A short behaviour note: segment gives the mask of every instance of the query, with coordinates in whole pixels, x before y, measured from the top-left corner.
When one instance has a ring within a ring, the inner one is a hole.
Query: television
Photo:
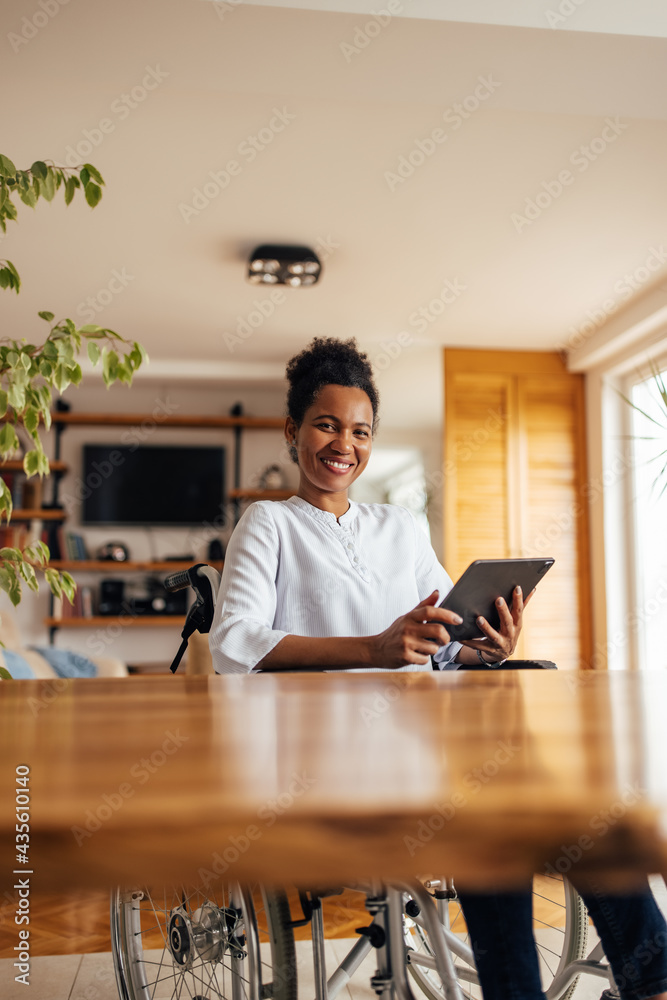
[[[224,517],[225,483],[225,447],[165,445],[161,446],[90,444],[83,447],[83,474],[80,494],[83,500],[82,524],[150,526],[196,526],[210,521],[219,524]]]

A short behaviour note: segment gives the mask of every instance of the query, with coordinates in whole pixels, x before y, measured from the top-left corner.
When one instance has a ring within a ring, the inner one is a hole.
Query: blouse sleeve
[[[435,589],[439,591],[438,604],[442,601],[453,586],[452,580],[438,560],[430,542],[411,515],[415,536],[415,544],[416,552],[415,569],[418,591],[420,599],[427,598]],[[462,646],[460,642],[452,641],[438,649],[433,655],[433,659],[438,669],[443,670],[458,669],[459,664],[455,662],[455,657]]]
[[[228,545],[209,643],[215,670],[220,673],[249,673],[288,633],[273,628],[276,606],[276,582],[280,546],[276,526],[260,502],[248,507],[235,529]]]

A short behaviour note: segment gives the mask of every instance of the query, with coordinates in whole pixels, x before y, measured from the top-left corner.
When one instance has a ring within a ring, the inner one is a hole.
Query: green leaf
[[[85,188],[88,184],[90,180],[90,174],[87,168],[84,166],[80,171],[80,176],[81,182]]]
[[[75,190],[78,185],[76,182],[77,178],[71,177],[66,180],[65,185],[65,204],[69,205],[73,199]]]
[[[62,589],[63,591],[60,575],[57,570],[48,567],[44,572],[45,578],[53,594],[57,597],[62,597]]]
[[[60,363],[56,365],[53,381],[58,391],[62,393],[69,383],[69,379],[67,375],[67,369],[65,364]]]
[[[15,452],[19,447],[19,442],[16,434],[13,425],[6,423],[0,429],[0,456],[5,457]]]
[[[66,572],[62,572],[60,576],[62,588],[70,603],[73,603],[76,590],[76,583],[70,574]]]
[[[7,157],[1,154],[0,155],[0,175],[7,177],[15,177],[17,172],[16,168],[12,161]]]
[[[10,261],[4,261],[0,268],[0,287],[13,289],[18,293],[21,284],[19,275],[14,266]]]
[[[38,316],[48,322],[52,322],[54,319],[54,314],[49,311],[39,311]]]
[[[32,476],[40,472],[40,453],[38,449],[32,449],[25,454],[23,461],[23,467],[27,476]]]
[[[75,385],[79,385],[82,379],[82,371],[80,365],[77,363],[68,368],[68,373],[71,383]]]
[[[37,196],[32,188],[28,188],[19,192],[19,196],[24,203],[30,207],[35,207],[37,200]]]
[[[50,552],[48,546],[40,540],[38,540],[27,546],[24,551],[24,556],[33,562],[42,566],[46,564],[50,558]]]
[[[88,336],[97,335],[102,338],[104,334],[102,328],[94,324],[89,324],[83,326],[79,328],[79,332]]]
[[[10,520],[13,508],[11,493],[7,485],[4,480],[0,478],[0,513],[4,513],[8,522]]]
[[[108,388],[115,380],[117,376],[119,358],[115,351],[108,351],[105,349],[102,354],[103,374],[103,380]]]
[[[90,207],[95,207],[101,199],[102,195],[101,187],[89,181],[85,189],[85,198]]]
[[[121,383],[124,383],[130,385],[132,381],[133,370],[130,364],[126,360],[118,363],[117,373],[117,377]]]
[[[49,171],[46,178],[40,182],[41,194],[48,202],[52,201],[55,195],[56,187],[54,174],[50,171]]]
[[[19,572],[27,584],[30,589],[36,592],[38,591],[38,584],[34,569],[25,559],[21,558],[18,564]]]
[[[44,180],[47,176],[49,172],[46,164],[42,161],[35,161],[32,165],[30,169],[34,177]]]
[[[20,580],[12,563],[5,562],[4,567],[5,573],[0,575],[0,588],[6,591],[13,605],[16,606],[20,603],[21,597],[21,587]]]
[[[4,679],[5,680],[11,680],[13,679],[11,675],[7,669],[3,667],[0,667],[0,678]]]
[[[92,364],[95,365],[99,362],[101,352],[99,346],[93,340],[89,340],[87,344],[87,350],[88,356]]]
[[[0,558],[9,561],[17,561],[21,559],[22,555],[20,549],[13,547],[2,547],[0,550]]]
[[[91,178],[99,184],[103,186],[105,182],[99,172],[94,166],[89,163],[84,163],[84,169],[88,174],[90,178]]]
[[[23,424],[28,432],[32,434],[37,430],[40,422],[38,409],[33,406],[28,406],[22,415]]]
[[[8,403],[8,395],[4,390],[0,390],[0,418],[4,417],[7,411]]]
[[[42,356],[48,360],[53,361],[57,360],[58,356],[58,350],[56,344],[51,340],[47,340],[44,345],[42,349]]]
[[[25,404],[25,389],[23,385],[18,384],[18,379],[16,383],[9,386],[8,395],[9,404],[14,410],[18,412],[22,411]]]

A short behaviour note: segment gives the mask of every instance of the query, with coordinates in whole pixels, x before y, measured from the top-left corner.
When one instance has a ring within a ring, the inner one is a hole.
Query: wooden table
[[[30,867],[33,884],[44,890],[200,879],[204,870],[243,880],[327,885],[361,877],[451,873],[472,885],[508,884],[550,863],[558,872],[576,868],[610,873],[621,883],[634,871],[667,871],[667,673],[626,674],[507,671],[406,674],[297,674],[232,677],[186,677],[4,682],[0,683],[1,789],[0,844],[4,881],[11,885],[16,862],[14,800],[16,765],[30,766]]]

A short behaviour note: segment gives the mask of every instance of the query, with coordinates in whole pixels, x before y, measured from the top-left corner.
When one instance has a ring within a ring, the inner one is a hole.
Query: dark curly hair
[[[313,403],[323,387],[332,384],[361,389],[366,393],[371,403],[373,415],[373,433],[376,429],[378,420],[379,396],[373,378],[372,368],[367,356],[359,351],[355,338],[344,341],[332,337],[322,338],[316,337],[303,351],[291,358],[286,367],[286,375],[289,385],[287,397],[287,412],[298,427],[302,424],[306,411]],[[289,452],[296,462],[296,449],[292,447]]]

